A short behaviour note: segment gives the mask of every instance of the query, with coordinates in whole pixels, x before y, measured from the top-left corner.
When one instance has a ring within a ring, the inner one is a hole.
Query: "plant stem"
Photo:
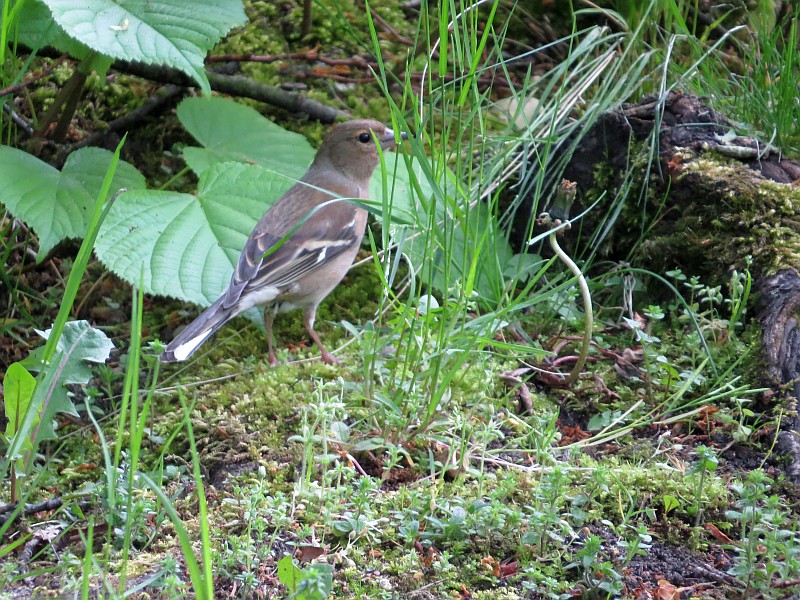
[[[572,371],[565,381],[566,386],[572,385],[578,378],[585,364],[590,346],[593,327],[593,315],[591,295],[585,277],[577,265],[560,247],[557,240],[557,234],[561,229],[559,220],[553,220],[547,212],[539,217],[540,221],[546,224],[551,223],[557,225],[549,235],[549,242],[553,250],[559,258],[570,270],[576,277],[584,305],[584,327],[583,344],[577,361]],[[564,229],[570,228],[570,223],[566,221]]]

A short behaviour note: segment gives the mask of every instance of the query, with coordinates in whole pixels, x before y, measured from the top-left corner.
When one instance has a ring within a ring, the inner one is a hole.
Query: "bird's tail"
[[[161,362],[181,362],[187,359],[212,335],[229,320],[237,314],[232,308],[222,308],[224,295],[202,313],[193,321],[177,336],[169,343],[160,357]]]

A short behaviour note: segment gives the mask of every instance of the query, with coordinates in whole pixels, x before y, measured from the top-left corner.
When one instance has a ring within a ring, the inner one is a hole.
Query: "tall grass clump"
[[[572,33],[554,43],[567,57],[544,75],[533,76],[532,67],[537,53],[549,51],[549,47],[513,54],[509,36],[514,23],[514,10],[486,0],[464,8],[452,2],[422,5],[416,44],[428,53],[421,80],[399,80],[380,60],[376,75],[385,91],[397,129],[411,133],[402,164],[393,168],[410,172],[409,199],[386,187],[384,215],[390,215],[395,204],[410,202],[415,221],[411,226],[385,226],[373,244],[386,291],[376,323],[358,333],[365,359],[365,391],[380,429],[373,442],[387,447],[427,439],[458,445],[471,436],[476,414],[486,415],[486,395],[472,395],[466,403],[466,419],[457,425],[449,419],[457,396],[471,386],[488,392],[493,384],[485,364],[488,357],[537,361],[545,354],[535,343],[498,340],[506,326],[552,303],[576,284],[574,278],[540,255],[533,221],[549,204],[560,182],[562,173],[580,139],[602,113],[632,96],[651,69],[652,52],[634,52],[640,31],[615,33],[603,26],[579,28],[574,18]],[[508,236],[513,223],[527,222],[527,244],[514,248]],[[377,33],[372,26],[373,52],[380,57]],[[502,83],[509,96],[500,101],[495,90]],[[604,227],[609,230],[616,215],[610,214]],[[401,95],[388,92],[401,87]]]

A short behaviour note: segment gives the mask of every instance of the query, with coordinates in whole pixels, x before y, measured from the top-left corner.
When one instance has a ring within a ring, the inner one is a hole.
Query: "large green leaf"
[[[187,98],[178,106],[177,115],[186,129],[204,148],[190,147],[184,149],[184,157],[187,163],[198,176],[212,164],[223,162],[234,161],[260,165],[268,169],[295,179],[300,179],[313,159],[314,151],[304,136],[286,130],[268,120],[252,108],[221,97]]]
[[[65,239],[83,237],[86,232],[91,209],[94,205],[107,169],[113,157],[113,153],[97,148],[83,148],[71,154],[61,172],[44,162],[20,150],[0,145],[0,186],[3,190],[2,202],[11,213],[31,226],[39,237],[40,245],[38,259],[43,259],[55,244]],[[130,190],[145,187],[146,183],[143,177],[132,165],[120,161],[112,185],[112,189],[126,188]]]
[[[120,197],[105,220],[95,246],[96,254],[110,270],[129,282],[138,282],[142,272],[145,290],[150,293],[183,299],[206,306],[213,302],[228,285],[231,274],[246,240],[257,221],[269,207],[291,185],[292,181],[258,166],[241,163],[217,163],[208,168],[200,177],[197,195],[143,190],[129,193]]]
[[[77,58],[83,58],[90,49],[69,37],[58,25],[53,19],[49,9],[45,6],[41,0],[20,0],[18,12],[12,12],[9,16],[13,18],[14,27],[12,31],[17,40],[29,47],[36,50],[49,46],[70,54]],[[0,24],[4,23],[0,14]]]
[[[187,74],[199,83],[205,94],[210,94],[210,87],[204,70],[204,59],[209,50],[233,27],[244,23],[246,19],[241,0],[107,0],[44,0],[56,22],[68,35],[101,54],[117,59],[170,66]]]
[[[370,181],[369,190],[369,201],[361,203],[383,223],[389,222],[394,225],[401,226],[413,225],[418,223],[422,209],[413,188],[409,171],[400,156],[394,152],[384,152],[383,161],[386,171],[386,198],[384,198],[384,174],[379,167]],[[431,187],[423,180],[420,185],[423,194],[427,196],[432,194]],[[384,210],[384,199],[386,205]]]

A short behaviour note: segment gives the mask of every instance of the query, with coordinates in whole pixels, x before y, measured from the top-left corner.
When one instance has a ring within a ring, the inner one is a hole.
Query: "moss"
[[[582,467],[591,471],[600,468],[609,473],[606,486],[599,487],[592,495],[592,499],[599,508],[599,514],[613,522],[622,522],[629,517],[625,511],[631,510],[640,511],[648,507],[660,513],[663,509],[663,498],[667,495],[673,496],[682,503],[677,512],[689,521],[689,514],[685,510],[694,506],[695,481],[693,476],[676,477],[676,471],[667,464],[652,464],[653,451],[642,455],[638,461],[627,458],[603,456],[601,463],[586,455],[581,455],[577,463]],[[705,510],[724,510],[727,505],[727,482],[722,478],[709,474],[703,490],[701,499]],[[583,485],[591,487],[592,481],[590,477]]]
[[[205,464],[251,461],[266,463],[275,460],[296,459],[295,452],[290,450],[287,456],[286,441],[298,417],[298,408],[306,403],[317,379],[334,377],[336,369],[325,365],[302,365],[271,368],[263,358],[252,364],[247,375],[241,373],[242,365],[224,360],[216,372],[227,371],[226,365],[234,366],[241,375],[216,384],[206,386],[199,391],[200,402],[192,414],[192,422],[198,441],[198,447]],[[182,417],[178,411],[164,413],[164,423],[168,428]]]
[[[658,266],[664,264],[665,259],[684,266],[692,273],[706,273],[718,280],[732,268],[743,268],[746,255],[753,256],[754,272],[766,275],[797,264],[800,257],[800,191],[791,186],[766,180],[741,163],[720,160],[704,155],[684,165],[679,184],[681,191],[679,202],[674,208],[678,216],[669,219],[665,226],[657,228],[642,247],[646,256]]]
[[[627,200],[600,252],[616,257],[634,257],[655,272],[670,270],[677,266],[690,273],[699,275],[718,284],[732,268],[743,269],[746,256],[753,256],[753,272],[766,275],[797,264],[800,252],[800,190],[793,186],[769,181],[739,161],[710,153],[697,156],[690,152],[675,154],[681,158],[680,173],[674,176],[667,193],[655,175],[647,171],[650,150],[644,142],[632,142],[629,154],[631,158],[629,177],[636,184],[626,192]],[[606,193],[606,210],[610,210],[621,182],[618,172],[606,161],[600,161],[595,168],[594,187],[585,194],[592,199]],[[648,175],[651,179],[646,199],[631,201],[640,197],[642,183]],[[603,216],[603,209],[598,209],[593,214]],[[594,225],[587,221],[586,226],[593,230]]]
[[[364,27],[363,9],[350,0],[334,3],[315,3],[313,7],[313,26],[310,34],[303,38],[300,33],[303,14],[302,3],[290,4],[277,4],[266,2],[249,2],[246,8],[248,23],[230,33],[214,50],[214,54],[254,54],[269,56],[310,51],[316,47],[324,48],[319,52],[327,58],[349,59],[354,56],[371,56],[374,52],[370,38]],[[328,76],[335,75],[358,79],[371,77],[370,71],[359,67],[336,67],[298,58],[265,63],[242,62],[242,73],[257,82],[275,86],[279,86],[289,81],[302,83],[306,88],[302,93],[310,98],[349,112],[355,117],[388,118],[389,113],[383,93],[377,84],[358,83],[358,94],[342,93],[343,88],[352,84],[341,83]],[[315,145],[320,142],[326,129],[318,123],[310,123],[273,107],[266,107],[269,112],[279,117],[282,125],[294,131],[302,131]],[[415,24],[408,21],[398,5],[382,5],[377,11],[402,35],[413,36]],[[382,57],[390,69],[395,61],[404,60],[408,49],[400,42],[382,39],[380,42]],[[258,103],[245,101],[263,112],[264,106]]]

